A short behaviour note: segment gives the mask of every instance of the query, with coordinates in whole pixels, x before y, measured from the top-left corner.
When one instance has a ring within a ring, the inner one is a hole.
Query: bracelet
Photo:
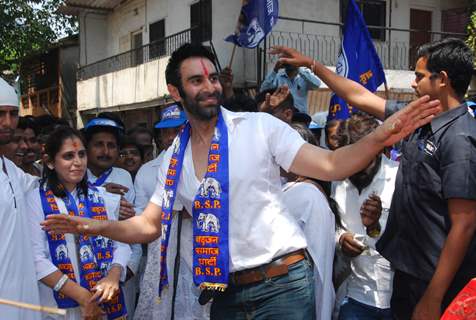
[[[313,58],[310,68],[310,69],[314,74],[314,69],[316,65],[316,62]]]
[[[61,289],[65,284],[68,280],[69,279],[67,275],[65,273],[58,281],[55,285],[53,289],[55,292],[59,292]]]

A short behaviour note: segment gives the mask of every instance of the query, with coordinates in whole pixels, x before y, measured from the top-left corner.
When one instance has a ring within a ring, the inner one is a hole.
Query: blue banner
[[[336,67],[336,73],[342,76],[360,83],[373,93],[381,84],[386,82],[383,67],[374,46],[362,15],[354,0],[348,0],[348,4],[342,44]],[[349,118],[352,113],[352,106],[348,106],[346,102],[335,94],[331,97],[328,117],[328,121],[336,119],[343,120]]]
[[[255,48],[265,37],[272,29],[277,22],[279,13],[279,5],[278,0],[244,0],[235,33],[227,37],[224,41],[232,42],[238,46],[249,48]]]

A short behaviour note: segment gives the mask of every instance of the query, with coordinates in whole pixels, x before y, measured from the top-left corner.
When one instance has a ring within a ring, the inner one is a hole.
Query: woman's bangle
[[[63,274],[63,275],[58,281],[53,288],[53,289],[55,292],[59,292],[68,280],[68,276],[65,274]]]

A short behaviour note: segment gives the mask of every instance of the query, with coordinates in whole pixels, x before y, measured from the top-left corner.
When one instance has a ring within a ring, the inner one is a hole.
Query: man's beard
[[[369,167],[349,177],[349,179],[356,188],[360,191],[367,187],[372,183],[373,179],[380,168],[381,161],[383,156],[379,155],[376,159],[371,168]]]
[[[221,92],[216,91],[210,94],[206,94],[202,93],[197,95],[193,98],[191,98],[184,92],[180,93],[183,99],[183,105],[186,111],[191,115],[195,117],[199,120],[206,121],[211,119],[218,115],[219,109],[222,102],[222,96]],[[217,102],[216,104],[210,105],[203,107],[200,106],[200,102],[205,100],[211,97],[216,98]]]

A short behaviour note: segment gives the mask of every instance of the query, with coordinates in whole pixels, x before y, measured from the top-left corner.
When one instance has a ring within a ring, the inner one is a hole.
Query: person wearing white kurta
[[[35,262],[36,272],[36,277],[39,282],[41,304],[45,306],[57,307],[52,288],[45,285],[40,280],[59,269],[52,263],[46,233],[40,228],[40,223],[45,218],[38,187],[27,194],[27,210],[31,213],[30,222],[31,237],[33,242],[33,254]],[[121,277],[121,281],[125,280],[127,264],[131,252],[128,244],[127,245],[113,240],[113,260],[111,264],[119,264],[122,268]],[[107,213],[109,220],[117,220],[120,200],[120,196],[108,193],[102,188],[98,187],[98,191],[100,195],[104,200]],[[75,240],[74,235],[70,234],[65,235],[68,252],[78,252]],[[67,320],[81,320],[81,316],[80,307],[68,309]],[[80,278],[77,255],[73,254],[69,256],[73,267],[76,280],[78,282]],[[61,198],[55,197],[59,210],[63,214],[67,214],[66,206]],[[61,320],[65,318],[58,316],[45,314],[43,319],[51,320],[56,319]],[[77,206],[79,203],[76,190],[71,193],[76,201]]]
[[[37,178],[26,174],[9,160],[2,157],[0,159],[1,165],[5,167],[7,173],[0,169],[0,232],[1,236],[0,247],[0,257],[2,261],[0,265],[0,298],[5,299],[39,305],[40,301],[32,252],[28,222],[31,214],[26,210],[26,206],[24,193],[38,185]],[[41,313],[10,306],[0,305],[0,318],[11,320],[37,320],[41,318]]]
[[[335,294],[332,279],[332,272],[335,247],[334,239],[335,237],[335,219],[325,196],[313,183],[306,181],[298,182],[294,181],[288,183],[283,186],[283,198],[284,202],[292,216],[295,218],[305,235],[308,245],[307,249],[314,262],[316,309],[316,319],[330,319],[331,317],[334,304]]]
[[[381,200],[382,206],[382,212],[379,220],[382,235],[386,226],[391,201],[394,190],[398,163],[391,160],[381,154],[381,164],[371,183],[359,192],[349,179],[332,183],[332,196],[339,206],[341,213],[341,220],[344,228],[337,231],[335,240],[338,244],[340,238],[345,232],[350,232],[366,240],[368,249],[359,255],[350,259],[350,275],[338,290],[336,308],[341,307],[344,295],[362,304],[381,309],[389,309],[392,292],[393,272],[389,262],[376,251],[375,245],[380,237],[372,238],[367,235],[366,229],[362,222],[360,211],[363,203],[373,194],[377,195]]]
[[[140,260],[142,256],[142,248],[140,244],[131,244],[130,247],[132,252],[129,262],[128,260],[127,266],[134,275],[134,276],[125,283],[124,287],[124,291],[127,309],[130,315],[134,314],[135,305],[138,286],[137,273],[139,269]],[[119,184],[128,188],[128,191],[124,194],[124,199],[134,205],[135,195],[134,183],[129,172],[121,168],[116,167],[112,167],[112,171],[101,186],[103,186],[108,183],[112,183]],[[100,177],[96,177],[88,168],[87,173],[89,182],[94,183]]]
[[[140,295],[134,316],[134,320],[156,320],[169,319],[171,315],[173,288],[172,285],[162,293],[161,302],[157,304],[160,273],[160,238],[148,244],[147,264],[140,285]],[[192,227],[190,219],[182,219],[180,268],[178,274],[175,315],[176,319],[188,319],[201,320],[209,319],[209,311],[210,305],[201,306],[198,301],[199,290],[193,285],[192,264],[192,241]],[[134,183],[136,193],[135,206],[138,213],[142,212],[156,188],[158,176],[158,170],[165,154],[165,149],[156,159],[149,161],[140,168],[136,176]],[[167,261],[170,283],[173,283],[174,265],[177,249],[178,218],[174,217],[171,230],[171,236],[168,249]],[[181,211],[181,207],[175,204],[174,211]]]

